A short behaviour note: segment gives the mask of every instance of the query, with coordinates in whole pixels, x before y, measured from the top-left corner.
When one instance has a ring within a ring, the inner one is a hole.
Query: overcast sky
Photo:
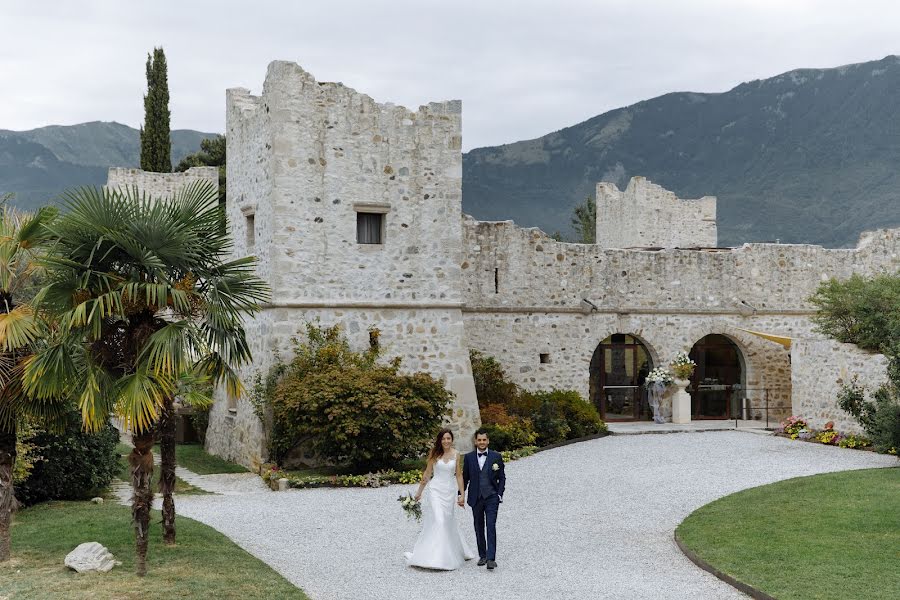
[[[415,107],[433,100],[462,99],[465,149],[538,137],[618,107],[674,91],[721,92],[743,82],[803,67],[825,68],[900,54],[900,2],[869,0],[621,0],[565,0],[319,1],[218,0],[214,1],[0,0],[0,129],[24,130],[47,125],[112,120],[138,127],[142,119],[146,52],[162,44],[168,58],[172,127],[224,132],[224,89],[243,86],[259,94],[268,62],[277,59],[296,61],[320,81],[340,81],[381,101]]]

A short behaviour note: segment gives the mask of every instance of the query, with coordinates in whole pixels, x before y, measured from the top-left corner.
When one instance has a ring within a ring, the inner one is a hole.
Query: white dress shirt
[[[488,450],[484,450],[485,455],[484,456],[480,456],[476,455],[478,460],[479,470],[483,469],[487,458],[487,454]],[[478,450],[476,451],[479,453],[482,451]]]

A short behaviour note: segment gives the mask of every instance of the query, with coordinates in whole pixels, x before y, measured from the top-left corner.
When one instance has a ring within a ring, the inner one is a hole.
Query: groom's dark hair
[[[474,436],[476,439],[479,435],[483,435],[489,438],[489,434],[487,429],[483,428],[480,428],[475,432]]]

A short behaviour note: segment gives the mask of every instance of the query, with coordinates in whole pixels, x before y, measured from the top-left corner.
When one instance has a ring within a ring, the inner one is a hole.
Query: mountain
[[[463,156],[463,210],[482,220],[512,219],[522,226],[537,226],[548,232],[569,232],[572,208],[594,193],[596,181],[612,181],[623,189],[631,176],[641,175],[687,199],[710,195],[718,196],[719,244],[724,246],[779,239],[787,243],[814,243],[832,247],[854,246],[860,232],[879,227],[900,226],[900,120],[896,109],[900,91],[900,57],[889,56],[881,60],[829,69],[799,69],[768,79],[744,83],[725,93],[672,93],[599,115],[586,121],[536,139],[472,150]]]
[[[0,130],[0,193],[15,192],[13,203],[22,208],[31,209],[54,201],[64,189],[86,185],[105,185],[108,167],[138,167],[140,152],[139,130],[114,122],[91,122],[70,126],[50,126],[22,132]],[[171,132],[173,166],[188,154],[199,151],[201,139],[215,135],[189,130],[175,130]]]

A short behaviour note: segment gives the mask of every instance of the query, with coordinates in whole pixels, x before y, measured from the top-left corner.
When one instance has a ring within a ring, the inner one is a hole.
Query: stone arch
[[[621,421],[632,420],[647,420],[652,416],[647,405],[646,390],[643,384],[647,374],[657,365],[658,353],[638,334],[613,332],[597,342],[592,354],[589,367],[589,399],[598,409],[605,420]]]
[[[740,348],[731,337],[718,333],[710,333],[697,340],[692,346],[689,353],[691,359],[697,363],[688,390],[691,397],[691,411],[692,419],[728,419],[740,417],[743,404],[743,391],[746,387],[746,362]]]

